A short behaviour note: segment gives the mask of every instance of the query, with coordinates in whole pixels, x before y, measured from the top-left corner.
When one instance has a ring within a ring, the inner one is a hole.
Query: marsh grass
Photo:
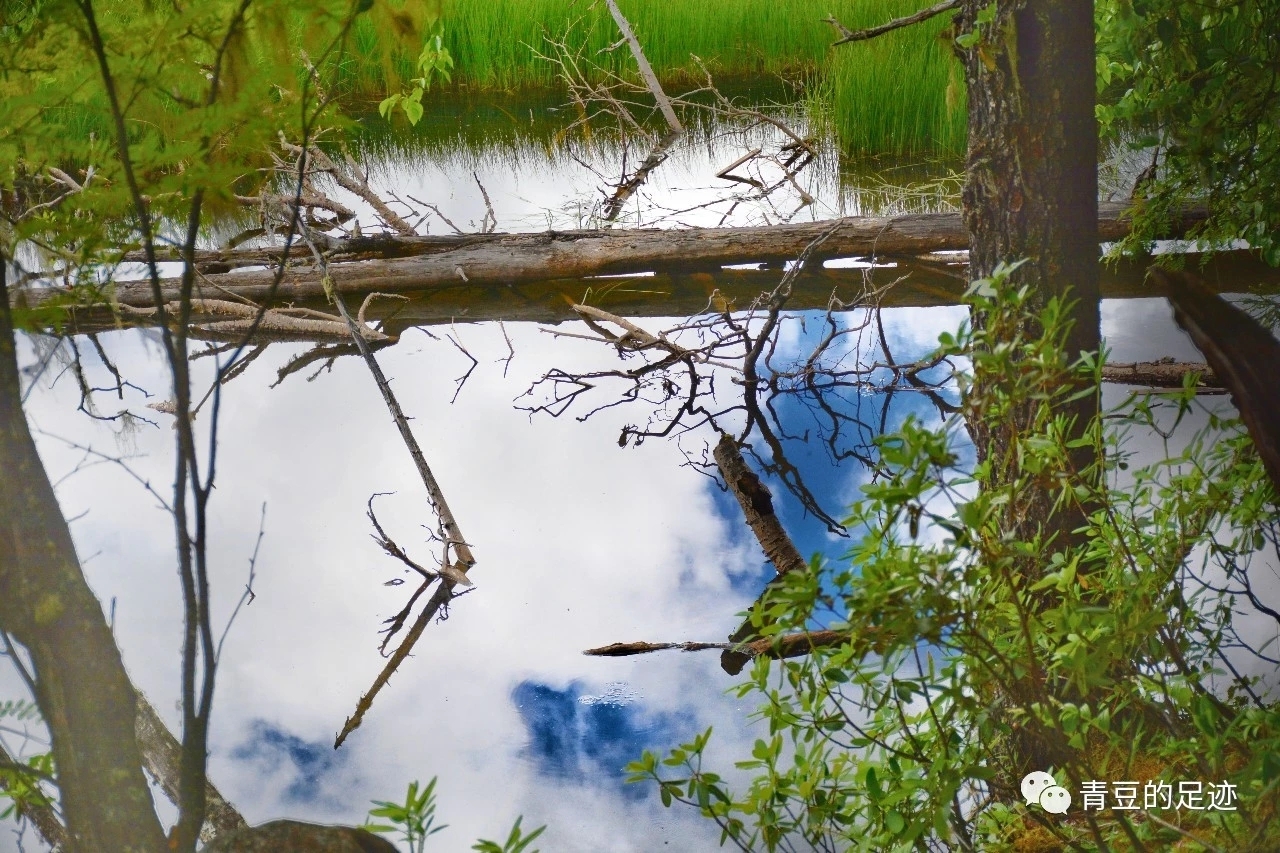
[[[945,16],[872,41],[831,48],[835,31],[821,21],[831,13],[851,29],[874,25],[917,10],[918,4],[910,0],[707,0],[685,3],[666,0],[619,0],[655,69],[669,86],[702,82],[693,54],[718,77],[784,77],[807,84],[810,125],[832,129],[846,154],[956,153],[964,148],[964,91],[959,68],[943,31],[950,25]],[[508,92],[556,89],[556,67],[537,55],[548,51],[550,38],[561,42],[607,70],[632,75],[635,66],[626,46],[616,47],[618,32],[603,3],[584,0],[445,0],[443,39],[455,61],[454,88]],[[346,91],[378,98],[385,92],[387,68],[400,77],[409,76],[411,51],[399,51],[390,64],[383,62],[379,34],[363,21],[355,30],[342,74]]]
[[[810,113],[826,122],[846,153],[859,155],[878,154],[908,155],[921,153],[955,155],[964,151],[966,136],[966,98],[962,71],[945,34],[946,21],[931,21],[910,30],[892,33],[870,42],[849,44],[833,51],[809,93]]]

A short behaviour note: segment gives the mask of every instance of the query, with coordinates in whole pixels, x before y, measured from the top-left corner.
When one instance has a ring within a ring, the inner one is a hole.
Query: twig
[[[511,362],[515,355],[513,346],[503,323],[500,319],[498,324],[509,350],[509,355],[503,359],[499,359],[504,365],[503,377],[505,380]]]
[[[217,645],[215,659],[220,661],[222,646],[241,609],[248,604],[252,603],[256,596],[253,590],[253,585],[256,578],[256,563],[265,533],[265,518],[267,505],[265,501],[261,507],[259,528],[254,548],[249,560],[249,567],[248,578],[243,592],[225,626]]]
[[[458,396],[468,380],[478,365],[478,361],[458,340],[457,333],[455,328],[452,333],[446,336],[449,341],[464,355],[470,360],[471,364],[467,371],[460,377],[455,380],[455,392],[450,402],[451,404],[455,403]]]
[[[489,196],[486,189],[478,177],[478,175],[473,170],[473,176],[485,202],[486,212],[482,220],[480,230],[481,233],[492,233],[496,228],[496,216]]]
[[[322,150],[315,146],[310,146],[310,158],[317,170],[328,173],[339,186],[358,196],[372,207],[389,227],[404,236],[416,236],[415,230],[402,218],[397,214],[369,187],[366,176],[360,174],[348,157],[348,164],[356,174],[349,174],[330,159]],[[301,154],[301,148],[286,141],[282,133],[280,143],[283,149],[296,155]]]

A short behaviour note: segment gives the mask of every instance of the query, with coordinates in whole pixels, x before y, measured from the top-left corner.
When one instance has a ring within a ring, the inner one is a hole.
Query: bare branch
[[[960,7],[962,0],[944,0],[936,5],[907,16],[873,27],[855,31],[851,31],[833,17],[826,18],[823,22],[831,25],[839,31],[840,37],[837,41],[833,42],[833,46],[872,39],[892,31],[919,23]]]

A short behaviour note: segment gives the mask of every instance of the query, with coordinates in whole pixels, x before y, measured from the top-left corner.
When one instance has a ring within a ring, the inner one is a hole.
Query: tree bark
[[[361,829],[338,826],[324,826],[289,820],[277,820],[260,826],[241,830],[219,838],[204,849],[204,853],[398,853],[397,848],[385,839]]]
[[[1280,345],[1271,331],[1244,312],[1216,296],[1191,274],[1156,271],[1157,278],[1168,288],[1178,324],[1187,332],[1231,393],[1234,402],[1274,485],[1280,490]]]
[[[1042,306],[1055,296],[1074,298],[1073,324],[1066,341],[1068,358],[1098,351],[1100,342],[1097,172],[1098,136],[1095,115],[1093,4],[1079,0],[1019,0],[995,3],[995,21],[974,27],[983,0],[966,0],[959,17],[960,31],[978,34],[977,46],[961,52],[969,94],[969,136],[963,204],[965,225],[969,236],[970,279],[988,278],[999,264],[1026,261],[1010,278],[1009,287],[1032,286],[1034,307]],[[1084,400],[1078,412],[1086,418],[1096,412],[1097,400]]]
[[[969,93],[969,139],[963,200],[965,223],[970,236],[970,279],[988,278],[999,264],[1025,261],[1009,278],[1008,287],[1030,286],[1034,311],[1056,296],[1074,299],[1071,328],[1065,342],[1068,359],[1100,349],[1097,147],[1092,4],[1078,0],[1018,0],[996,3],[992,22],[977,24],[978,11],[987,5],[979,0],[966,0],[958,19],[960,32],[977,35],[977,44],[961,52]],[[1005,457],[1025,425],[1015,413],[1014,422],[991,426],[976,418],[969,424],[980,459]],[[1047,525],[1055,496],[1046,488],[1022,492],[1027,528],[1007,533],[1027,539],[1035,526]],[[1089,395],[1072,404],[1067,416],[1075,416],[1075,434],[1080,435],[1098,411],[1098,396]],[[1080,509],[1063,509],[1052,522],[1062,543],[1085,519]],[[1073,449],[1070,463],[1080,472],[1094,462],[1090,448]],[[975,375],[975,383],[1002,384],[1008,377]],[[1023,410],[1028,417],[1035,404],[1032,400]],[[998,462],[991,470],[1013,470]],[[1027,334],[1035,338],[1041,330],[1029,328]]]
[[[136,715],[135,694],[98,601],[83,577],[68,527],[37,452],[21,406],[21,389],[5,276],[5,260],[0,257],[0,468],[5,480],[0,492],[0,626],[25,646],[31,655],[36,678],[36,699],[51,734],[62,808],[68,831],[68,850],[89,853],[163,853],[166,843],[142,769],[142,761],[134,731]]]

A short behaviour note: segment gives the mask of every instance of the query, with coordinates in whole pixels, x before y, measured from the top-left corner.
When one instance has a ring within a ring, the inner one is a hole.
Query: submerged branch
[[[743,656],[748,659],[762,656],[777,659],[803,656],[818,648],[838,646],[852,641],[849,631],[822,630],[818,631],[758,639],[748,643],[704,642],[657,643],[644,642],[616,643],[601,647],[585,650],[584,655],[606,657],[623,657],[675,649],[686,651],[718,650]]]

